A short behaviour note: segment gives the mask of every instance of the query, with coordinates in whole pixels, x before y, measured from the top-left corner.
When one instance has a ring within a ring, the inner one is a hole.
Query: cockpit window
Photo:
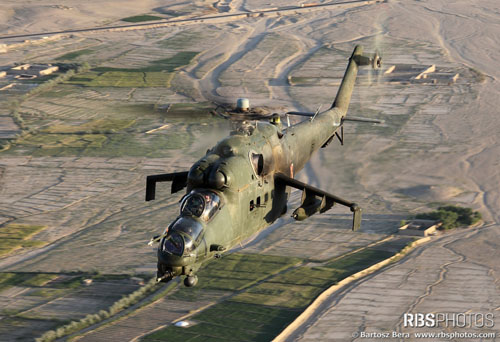
[[[203,198],[200,194],[191,194],[186,198],[181,210],[181,214],[184,216],[191,216],[200,217],[202,214],[205,206]]]
[[[167,237],[163,239],[162,243],[162,247],[163,251],[176,255],[180,256],[183,254],[184,250],[184,241],[182,237],[177,233],[175,232],[171,232]]]
[[[190,254],[196,247],[199,244],[202,237],[203,227],[201,223],[188,217],[181,217],[174,222],[174,223],[168,230],[168,235],[162,240],[162,250],[168,253],[180,256],[184,254]]]
[[[203,230],[203,226],[198,222],[188,217],[180,217],[174,224],[171,228],[171,232],[181,232],[185,235],[189,236],[192,240],[197,241],[201,234]]]
[[[220,200],[219,196],[215,193],[207,190],[203,191],[198,190],[194,190],[185,198],[181,207],[181,216],[191,216],[198,217],[205,221],[209,221],[216,213],[220,206]]]

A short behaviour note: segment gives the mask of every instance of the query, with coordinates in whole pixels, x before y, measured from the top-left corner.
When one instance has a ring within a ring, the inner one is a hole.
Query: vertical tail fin
[[[381,59],[376,52],[371,58],[363,55],[363,47],[357,44],[349,60],[347,68],[333,104],[331,108],[335,108],[341,112],[343,117],[347,113],[352,93],[357,75],[359,65],[371,65],[375,69],[380,68],[381,64]]]

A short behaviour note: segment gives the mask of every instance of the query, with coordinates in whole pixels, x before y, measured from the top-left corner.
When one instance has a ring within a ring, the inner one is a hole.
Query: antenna
[[[321,104],[316,111],[314,115],[311,119],[310,121],[313,122],[313,121],[318,113],[319,113],[320,110],[322,106]]]
[[[290,127],[290,120],[288,112],[286,115],[288,127]]]

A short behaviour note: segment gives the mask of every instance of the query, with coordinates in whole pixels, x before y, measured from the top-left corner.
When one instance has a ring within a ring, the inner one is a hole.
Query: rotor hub
[[[250,108],[250,106],[249,99],[245,98],[238,98],[236,104],[236,110],[242,112],[248,112]]]

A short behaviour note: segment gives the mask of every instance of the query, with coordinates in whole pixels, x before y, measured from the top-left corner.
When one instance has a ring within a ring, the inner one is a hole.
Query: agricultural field
[[[192,289],[180,289],[168,298],[179,300],[195,300],[208,289],[226,292],[225,299],[202,311],[187,318],[193,324],[189,327],[170,326],[143,337],[140,341],[192,341],[205,340],[244,341],[271,340],[277,335],[292,321],[324,290],[349,276],[392,256],[413,241],[413,237],[402,237],[379,243],[368,248],[312,265],[308,260],[295,258],[250,254],[232,254],[209,265],[200,272],[200,287]]]
[[[4,255],[8,254],[17,249],[22,248],[39,247],[45,244],[41,241],[34,240],[30,238],[47,227],[41,226],[35,226],[15,224],[6,224],[0,231],[0,257]]]
[[[261,10],[289,6],[286,1],[198,1],[186,3],[163,2],[67,1],[62,5],[9,2],[0,22],[5,35],[111,26],[122,28],[78,31],[42,37],[2,38],[0,69],[10,72],[0,79],[0,239],[0,340],[32,340],[48,331],[56,336],[91,342],[134,338],[145,341],[234,340],[234,330],[245,340],[269,340],[278,334],[328,287],[400,251],[412,240],[394,236],[402,219],[451,204],[479,209],[488,230],[455,230],[438,242],[382,271],[359,286],[331,312],[334,322],[320,323],[326,312],[318,312],[292,340],[318,340],[314,330],[318,326],[323,338],[335,338],[330,329],[340,321],[348,337],[361,325],[367,329],[379,326],[365,318],[355,322],[351,303],[366,295],[376,301],[395,281],[406,289],[397,293],[394,308],[383,307],[398,317],[410,306],[429,302],[419,299],[440,293],[447,298],[455,298],[441,288],[440,271],[447,269],[446,282],[463,274],[481,274],[475,288],[486,288],[486,296],[473,291],[474,301],[486,309],[497,302],[493,291],[498,267],[482,254],[495,255],[499,180],[495,158],[498,154],[498,128],[495,124],[498,71],[484,51],[465,42],[495,41],[497,36],[467,31],[473,24],[455,28],[443,13],[455,13],[459,4],[440,1],[409,3],[386,2],[377,4],[314,8],[270,14]],[[178,215],[181,194],[170,195],[168,184],[158,185],[156,201],[144,203],[145,179],[147,175],[188,170],[211,146],[230,133],[232,122],[210,114],[219,104],[234,104],[238,97],[247,97],[253,107],[265,106],[274,112],[325,110],[330,107],[354,45],[362,44],[367,52],[379,51],[384,61],[380,71],[360,70],[348,115],[382,119],[382,125],[346,122],[343,147],[336,140],[313,157],[296,179],[355,202],[363,208],[362,229],[351,233],[352,215],[340,207],[297,223],[289,215],[300,203],[300,192],[292,192],[287,213],[272,225],[200,271],[198,286],[190,290],[171,282],[172,292],[160,285],[147,298],[107,319],[107,309],[147,285],[156,272],[156,252],[146,244]],[[9,69],[29,65],[57,65],[61,69],[53,75],[15,78]],[[216,19],[199,18],[182,24],[155,26],[171,18],[184,19],[210,15]],[[78,335],[75,325],[87,316],[85,333]],[[193,323],[186,329],[172,325],[183,318]],[[493,18],[476,5],[477,18]],[[239,17],[225,16],[242,11],[255,11]],[[421,22],[413,19],[408,10],[420,13]],[[399,329],[393,316],[387,329]],[[477,241],[471,253],[466,241]],[[123,28],[137,23],[146,26]]]
[[[45,330],[55,329],[72,321],[77,321],[83,319],[88,315],[96,314],[101,310],[107,310],[116,302],[124,296],[130,294],[144,285],[144,278],[132,278],[126,275],[117,275],[42,273],[2,272],[0,276],[0,296],[1,300],[0,313],[3,317],[0,332],[2,339],[11,340],[28,341],[41,336]]]
[[[133,16],[121,19],[123,21],[133,23],[141,22],[145,21],[160,20],[165,19],[163,18],[158,16],[150,15],[136,15],[138,16]]]

